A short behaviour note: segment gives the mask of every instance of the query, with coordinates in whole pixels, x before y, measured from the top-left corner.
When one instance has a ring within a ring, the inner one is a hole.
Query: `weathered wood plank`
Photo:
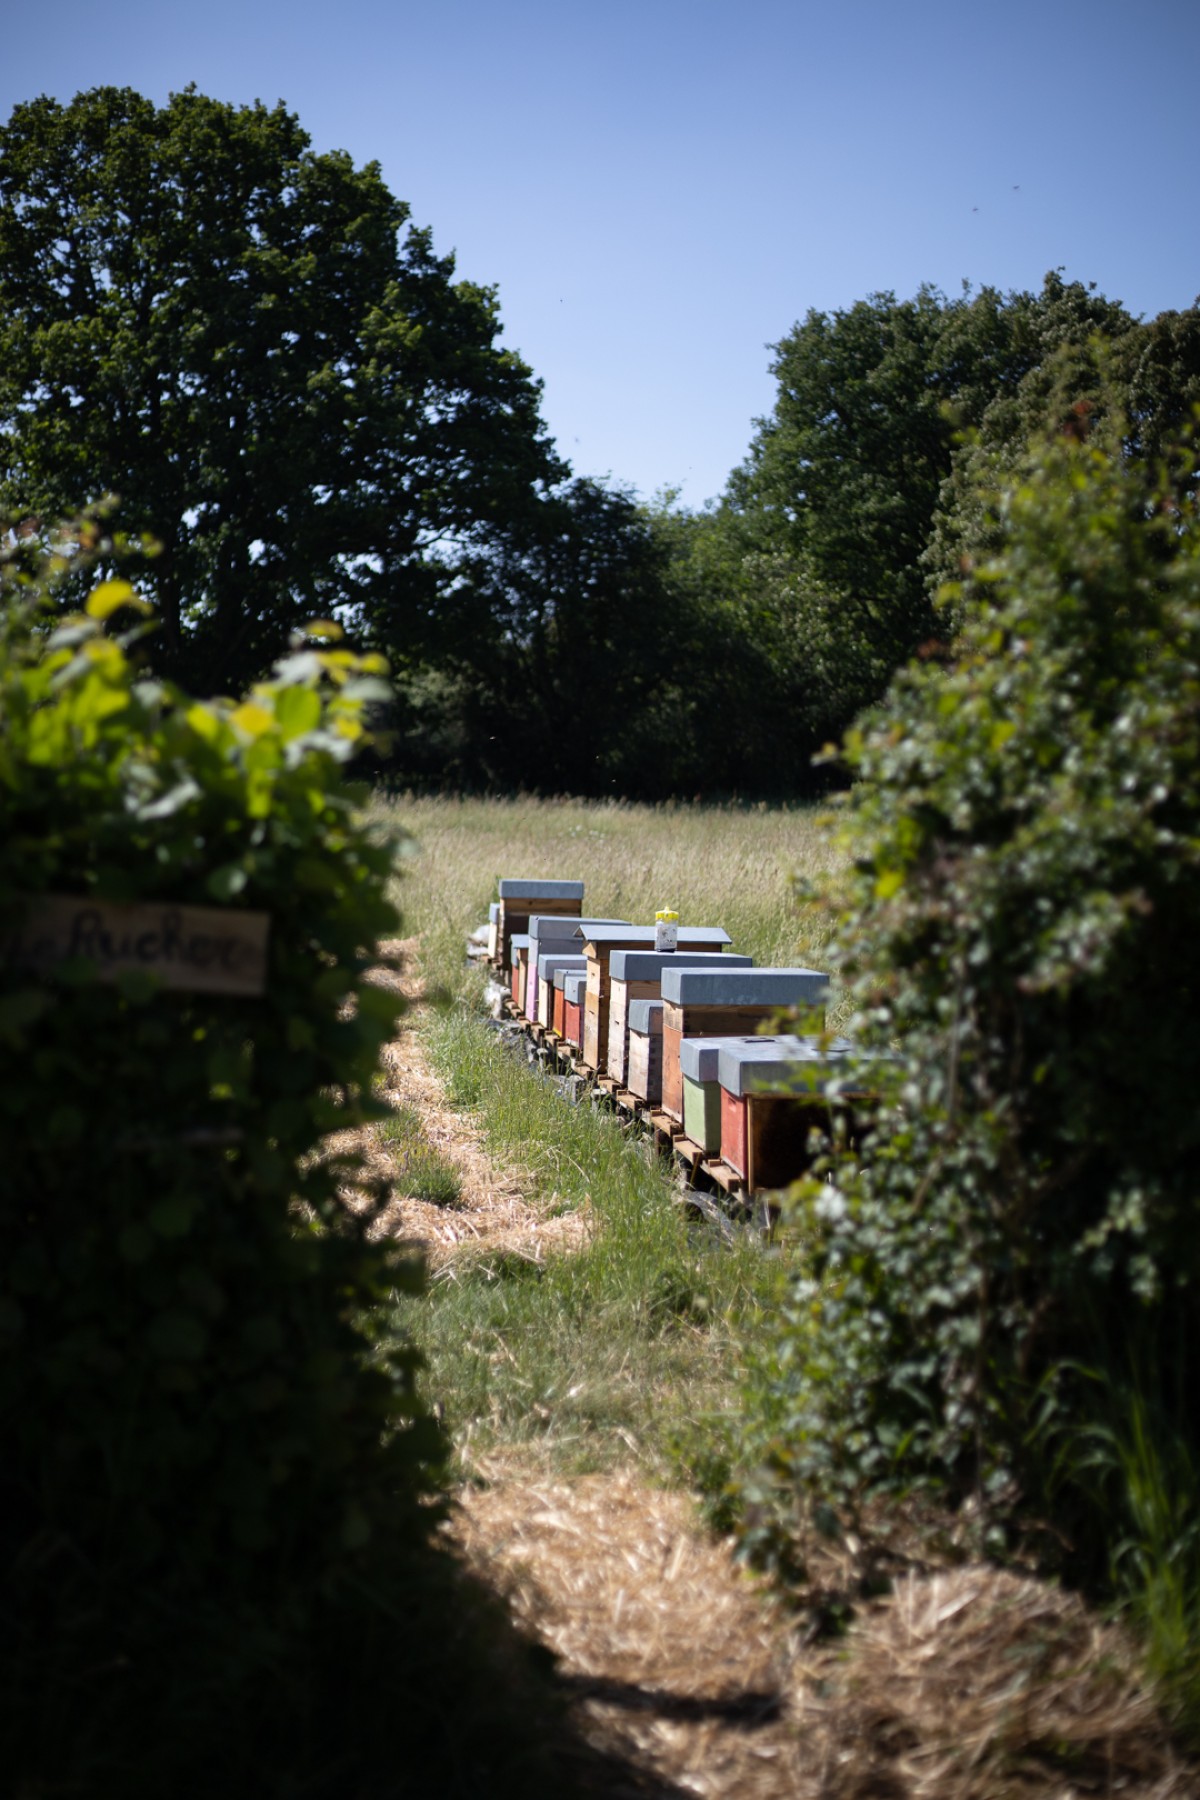
[[[258,997],[266,991],[269,914],[165,902],[125,904],[61,895],[45,894],[28,899],[20,923],[0,941],[0,962],[43,972],[66,960],[81,959],[94,965],[98,980],[110,983],[135,970],[151,975],[166,989]]]

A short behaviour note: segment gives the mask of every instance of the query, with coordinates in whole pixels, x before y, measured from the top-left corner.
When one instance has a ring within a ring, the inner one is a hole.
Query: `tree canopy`
[[[957,433],[978,426],[998,400],[1012,393],[1058,342],[1085,342],[1095,331],[1117,336],[1133,324],[1123,307],[1051,273],[1039,295],[983,289],[951,300],[927,285],[908,301],[884,291],[831,314],[811,310],[775,348],[776,403],[771,418],[761,421],[747,461],[731,478],[728,502],[753,519],[758,535],[807,560],[815,579],[860,617],[889,671],[937,629],[921,561],[943,483],[951,472]]]
[[[261,674],[297,622],[341,610],[396,647],[422,638],[460,564],[481,555],[543,487],[564,475],[539,417],[539,388],[521,359],[501,348],[495,291],[454,279],[454,258],[435,255],[429,231],[412,227],[407,206],[390,194],[375,163],[357,169],[345,152],[314,153],[296,118],[282,106],[233,107],[187,89],[160,108],[131,90],[100,87],[65,105],[44,97],[18,107],[0,133],[0,508],[51,522],[115,494],[123,531],[150,534],[162,547],[145,574],[164,627],[155,660],[206,692]]]
[[[235,690],[265,673],[300,624],[330,615],[391,663],[399,697],[392,771],[402,779],[589,793],[796,795],[814,786],[813,753],[840,735],[911,654],[954,633],[936,595],[997,538],[989,501],[1040,428],[1116,402],[1128,422],[1127,454],[1157,459],[1200,397],[1200,309],[1136,323],[1119,303],[1052,272],[1039,292],[875,293],[841,311],[809,311],[773,349],[778,397],[717,506],[692,514],[571,473],[540,420],[540,386],[521,358],[503,347],[496,290],[462,280],[370,162],[359,169],[345,152],[317,153],[284,105],[235,107],[187,90],[160,107],[131,90],[104,86],[64,104],[44,97],[17,107],[0,132],[0,518],[30,537],[113,497],[112,537],[155,540],[141,583],[162,621],[146,652],[157,671],[204,693]]]

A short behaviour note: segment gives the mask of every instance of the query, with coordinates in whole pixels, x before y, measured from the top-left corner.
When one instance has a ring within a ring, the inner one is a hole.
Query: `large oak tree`
[[[130,89],[100,87],[65,105],[44,97],[18,107],[0,133],[0,509],[52,521],[116,494],[121,528],[160,541],[146,577],[163,619],[155,660],[199,689],[229,688],[261,672],[298,622],[340,611],[393,652],[424,643],[459,566],[492,556],[510,523],[563,474],[539,417],[539,388],[518,356],[500,348],[495,291],[455,280],[453,258],[439,258],[373,163],[357,169],[345,152],[315,154],[297,119],[282,106],[234,107],[186,90],[160,108]]]

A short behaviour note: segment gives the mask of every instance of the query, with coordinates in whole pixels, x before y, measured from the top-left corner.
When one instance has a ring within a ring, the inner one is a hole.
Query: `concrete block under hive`
[[[583,1062],[598,1074],[605,1072],[607,1061],[610,996],[609,965],[612,954],[621,950],[654,950],[656,927],[651,926],[599,927],[578,932],[588,963],[585,999]],[[718,927],[686,927],[679,930],[679,948],[685,951],[722,952],[730,940],[727,932]]]
[[[729,1039],[718,1051],[718,1076],[721,1098],[720,1149],[721,1159],[745,1179],[751,1191],[783,1187],[801,1176],[811,1161],[810,1132],[826,1127],[830,1113],[826,1092],[831,1083],[844,1081],[854,1046],[842,1039],[826,1045],[820,1038],[780,1037]]]
[[[660,998],[662,971],[669,966],[708,967],[753,967],[752,958],[727,953],[684,948],[671,952],[620,949],[612,953],[609,964],[609,1004],[606,1065],[608,1074],[621,1085],[629,1086],[626,1079],[629,1036],[629,1009],[636,1000]]]
[[[626,1066],[625,1085],[629,1091],[652,1107],[658,1107],[661,1101],[662,1069],[662,1026],[663,1004],[660,999],[641,999],[632,1001],[629,1011],[628,1057]]]
[[[564,881],[541,878],[502,878],[498,885],[499,901],[497,957],[502,970],[510,965],[510,942],[514,933],[526,933],[531,916],[538,914],[579,918],[582,913],[584,885],[581,881]]]
[[[777,969],[692,969],[683,966],[665,969],[662,976],[663,1018],[663,1111],[682,1124],[683,1096],[679,1057],[682,1038],[749,1035],[784,1008],[803,1007],[819,1012],[828,991],[828,978],[820,972],[801,968]]]

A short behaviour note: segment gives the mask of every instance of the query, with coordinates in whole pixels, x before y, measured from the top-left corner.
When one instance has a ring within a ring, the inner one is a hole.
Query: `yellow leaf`
[[[272,714],[252,701],[246,701],[237,707],[230,716],[233,725],[249,736],[255,738],[259,737],[273,726]]]
[[[86,603],[86,612],[93,619],[106,620],[122,607],[130,607],[144,615],[150,614],[153,610],[149,603],[139,596],[127,581],[112,579],[100,584],[89,596]]]
[[[884,871],[878,878],[875,885],[875,897],[880,900],[885,901],[891,898],[903,887],[904,879],[902,871],[894,868]]]
[[[342,627],[334,621],[324,620],[317,620],[305,624],[301,629],[304,636],[335,641],[341,639],[343,635]]]

